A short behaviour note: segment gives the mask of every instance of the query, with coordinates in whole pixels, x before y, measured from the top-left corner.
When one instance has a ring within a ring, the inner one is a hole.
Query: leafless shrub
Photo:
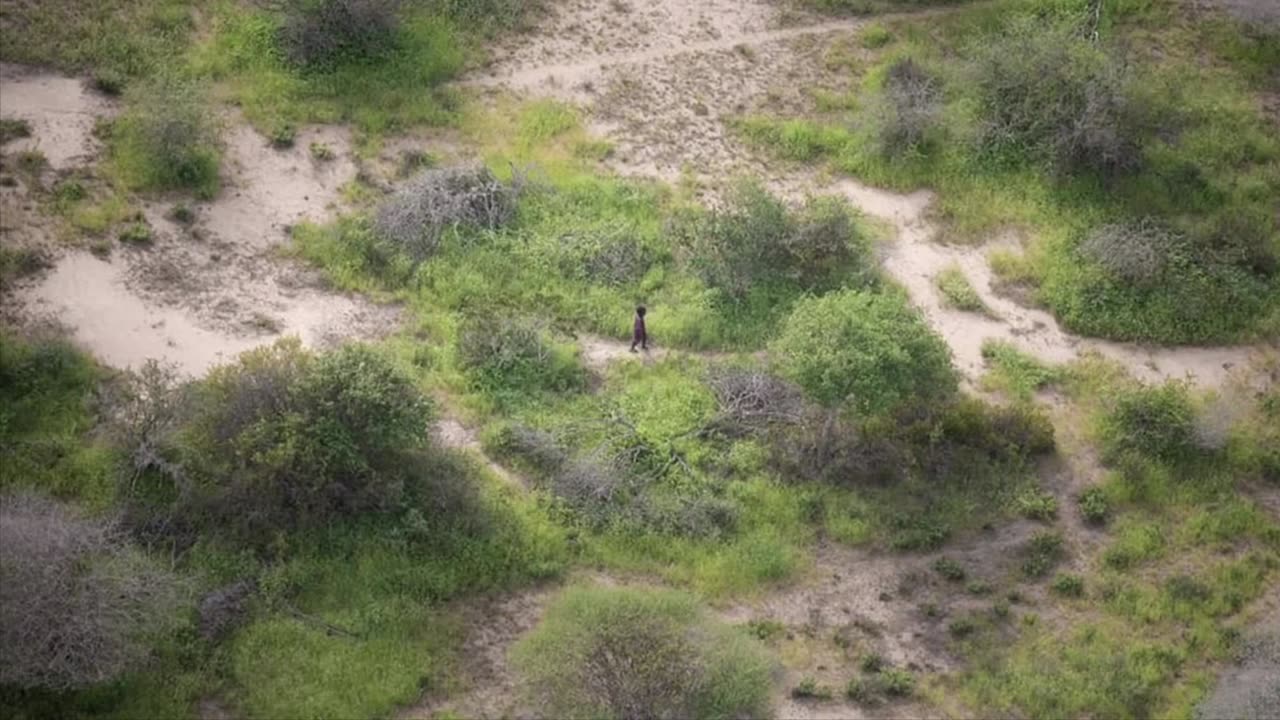
[[[1115,276],[1126,281],[1146,285],[1158,279],[1174,253],[1184,240],[1174,231],[1152,219],[1147,218],[1133,222],[1107,224],[1096,229],[1085,238],[1080,247],[1081,252],[1088,258],[1098,263]]]
[[[1126,66],[1112,60],[1103,66],[1088,79],[1083,88],[1083,98],[1076,114],[1057,128],[1053,141],[1053,153],[1062,169],[1069,170],[1079,168],[1096,170],[1108,178],[1138,169],[1142,159],[1140,135],[1135,126],[1143,113],[1126,86],[1131,81]]]
[[[898,155],[917,147],[924,142],[928,133],[937,125],[942,103],[941,86],[932,75],[911,58],[903,58],[889,67],[884,83],[883,97],[878,109],[879,140],[883,151],[889,155]]]
[[[762,431],[775,424],[794,424],[805,418],[805,405],[802,391],[796,386],[786,381],[763,372],[745,370],[723,370],[713,374],[708,382],[720,407],[712,426],[717,430],[731,434],[745,434]]]
[[[728,500],[712,496],[702,496],[670,498],[659,498],[649,493],[639,497],[630,509],[631,519],[646,528],[673,535],[696,538],[712,538],[721,537],[733,532],[737,525],[739,514],[738,506]]]
[[[139,371],[125,373],[106,389],[103,401],[110,418],[107,427],[113,443],[124,452],[128,460],[130,484],[148,470],[155,470],[177,483],[182,477],[182,467],[173,458],[172,448],[174,435],[188,415],[191,397],[190,386],[182,381],[176,367],[153,360],[147,361]]]
[[[511,182],[503,183],[485,167],[452,167],[426,170],[413,179],[378,208],[374,220],[374,228],[381,238],[416,261],[422,261],[435,253],[445,232],[453,228],[464,227],[495,229],[507,224],[514,218],[518,200],[526,184],[525,175],[516,172]]]
[[[556,472],[565,466],[569,459],[568,453],[559,441],[550,433],[521,424],[517,424],[504,429],[498,443],[500,450],[516,456],[533,467],[539,473],[548,474]]]
[[[464,365],[471,368],[485,368],[497,373],[509,373],[528,365],[540,366],[551,358],[551,348],[545,339],[546,328],[540,321],[506,317],[485,316],[469,317],[464,323],[459,336],[459,352]]]
[[[280,31],[280,41],[289,60],[295,64],[310,67],[324,67],[345,59],[350,60],[381,57],[394,47],[399,27],[400,0],[292,0],[286,4],[285,19]]]
[[[207,641],[217,641],[242,623],[249,608],[249,602],[258,587],[253,580],[241,580],[213,590],[202,597],[198,606],[199,621],[198,625],[201,636]]]
[[[156,567],[129,545],[115,524],[83,517],[70,508],[48,498],[27,494],[0,498],[0,641],[0,684],[61,690],[107,681],[148,656],[148,634],[164,631],[173,620],[184,593],[177,579]]]
[[[839,485],[848,485],[863,482],[883,482],[897,477],[904,459],[890,442],[864,438],[833,411],[813,409],[807,412],[801,421],[789,426],[775,429],[770,436],[771,463],[783,477],[797,481],[813,481]]]
[[[571,460],[549,478],[549,489],[554,495],[595,524],[603,524],[613,517],[627,499],[628,483],[626,473],[600,457],[586,457]]]

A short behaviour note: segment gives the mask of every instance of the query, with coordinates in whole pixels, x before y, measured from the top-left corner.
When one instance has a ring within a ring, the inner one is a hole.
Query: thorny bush
[[[0,684],[30,688],[71,689],[109,681],[147,658],[151,637],[175,625],[185,593],[179,581],[128,544],[125,534],[112,522],[84,517],[68,506],[40,495],[22,494],[0,497],[0,632]]]
[[[510,223],[515,217],[518,201],[526,185],[525,176],[517,171],[510,182],[502,182],[485,167],[449,167],[425,170],[406,184],[377,209],[374,219],[374,230],[393,250],[403,253],[416,262],[424,261],[436,253],[446,232],[461,228],[493,230]]]
[[[309,68],[326,68],[345,61],[377,60],[393,50],[398,39],[401,0],[288,0],[279,40],[287,57],[294,64]]]

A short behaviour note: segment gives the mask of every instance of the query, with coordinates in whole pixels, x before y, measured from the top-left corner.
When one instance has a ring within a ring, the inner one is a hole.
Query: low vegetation
[[[625,718],[643,716],[678,718],[729,718],[760,715],[767,710],[771,663],[756,640],[746,634],[715,622],[689,595],[660,590],[571,588],[551,606],[541,624],[516,647],[514,658],[520,668],[529,697],[546,716]]]

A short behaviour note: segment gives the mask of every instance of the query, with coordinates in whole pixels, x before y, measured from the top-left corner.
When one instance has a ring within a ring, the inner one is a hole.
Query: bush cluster
[[[595,229],[566,233],[559,238],[561,248],[559,262],[562,272],[571,277],[579,277],[594,282],[615,286],[637,281],[659,260],[659,254],[649,246],[629,227]]]
[[[236,363],[214,369],[193,390],[192,415],[184,424],[179,445],[168,453],[176,457],[180,473],[151,473],[129,487],[146,529],[200,530],[230,535],[259,546],[284,531],[321,525],[364,512],[395,509],[405,498],[405,483],[413,480],[411,454],[424,446],[431,415],[431,404],[388,360],[365,346],[351,345],[320,356],[304,351],[294,339],[243,354]]]
[[[58,502],[39,495],[23,494],[0,497],[0,639],[0,685],[61,690],[86,686],[112,679],[148,657],[151,638],[175,626],[185,592],[177,577],[154,564],[130,545],[125,534],[112,522],[89,518]]]
[[[525,186],[524,177],[518,174],[509,182],[502,182],[485,167],[430,168],[412,179],[378,208],[374,217],[374,231],[393,250],[420,262],[434,255],[445,233],[454,229],[496,229],[510,223],[515,217],[518,200]]]
[[[719,209],[687,212],[672,223],[672,233],[692,269],[710,286],[719,290],[733,301],[742,301],[756,288],[783,280],[803,290],[822,290],[842,284],[855,287],[866,286],[874,281],[875,265],[868,240],[859,230],[846,204],[836,198],[813,198],[797,213],[790,212],[785,203],[754,183],[738,185]]]
[[[395,48],[399,33],[401,0],[289,0],[279,34],[280,44],[290,62],[306,68],[327,68],[341,62],[376,60],[385,56]]]
[[[570,588],[551,606],[541,624],[517,645],[512,656],[523,677],[525,692],[536,708],[549,717],[664,718],[668,719],[758,717],[767,713],[772,664],[757,640],[711,619],[692,597],[674,591],[638,589]]]

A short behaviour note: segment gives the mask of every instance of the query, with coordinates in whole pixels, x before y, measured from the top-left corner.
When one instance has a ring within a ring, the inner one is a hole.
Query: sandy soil
[[[289,226],[303,219],[323,220],[338,200],[340,187],[355,176],[348,131],[329,128],[302,129],[294,148],[284,151],[269,150],[266,140],[232,117],[224,134],[224,189],[214,201],[193,204],[196,220],[188,227],[167,218],[174,203],[153,201],[142,205],[154,242],[141,250],[117,246],[108,261],[50,243],[57,221],[35,211],[36,199],[23,190],[3,204],[26,206],[20,225],[4,232],[5,242],[30,244],[33,238],[46,243],[51,254],[61,256],[51,271],[17,289],[17,303],[25,308],[23,322],[56,322],[66,326],[77,341],[112,366],[129,367],[157,357],[195,375],[243,351],[286,335],[298,335],[308,346],[325,347],[349,338],[373,338],[390,332],[398,324],[398,310],[327,290],[319,274],[279,255]],[[91,163],[98,149],[90,135],[95,117],[112,113],[111,103],[85,90],[79,81],[7,66],[1,75],[4,113],[30,119],[34,137],[22,142],[41,148],[56,171]],[[308,147],[314,141],[334,149],[335,160],[323,163],[311,160]]]

